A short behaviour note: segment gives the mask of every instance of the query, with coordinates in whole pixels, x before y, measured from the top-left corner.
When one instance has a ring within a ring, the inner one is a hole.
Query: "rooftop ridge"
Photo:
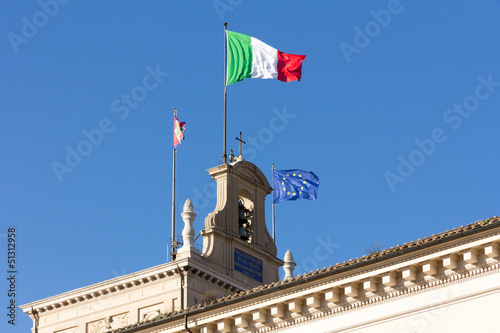
[[[427,244],[448,237],[459,234],[465,231],[469,231],[475,229],[477,229],[486,225],[493,224],[497,223],[500,224],[500,217],[495,216],[485,220],[481,220],[456,228],[442,232],[438,234],[433,234],[427,237],[399,245],[382,250],[378,252],[363,256],[359,258],[351,259],[342,263],[345,263],[355,261],[369,260],[375,257],[383,256],[390,253],[404,249],[408,249],[417,246],[417,247],[421,244]],[[333,266],[340,265],[338,263]]]

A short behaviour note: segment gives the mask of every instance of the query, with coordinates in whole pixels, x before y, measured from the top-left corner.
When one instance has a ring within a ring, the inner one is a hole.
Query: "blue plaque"
[[[234,248],[234,269],[239,272],[245,275],[262,283],[263,281],[262,260],[259,259],[236,248]]]

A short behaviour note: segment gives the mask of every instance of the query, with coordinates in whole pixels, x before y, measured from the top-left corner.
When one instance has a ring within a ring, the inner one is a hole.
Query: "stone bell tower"
[[[284,262],[276,257],[277,251],[274,241],[267,231],[265,220],[265,197],[273,191],[263,173],[253,164],[240,157],[233,163],[220,165],[207,171],[217,181],[217,203],[214,211],[207,216],[201,234],[203,238],[203,249],[201,253],[194,245],[196,222],[196,214],[190,199],[186,200],[181,216],[184,222],[183,245],[178,251],[173,261],[57,295],[21,306],[24,312],[29,314],[33,320],[33,332],[46,333],[76,333],[80,332],[97,333],[123,328],[142,322],[154,321],[158,316],[212,301],[218,297],[239,292],[279,280],[279,268]],[[223,328],[217,331],[229,332],[232,324],[230,317],[217,324]],[[286,261],[287,278],[291,276],[293,265],[290,253]],[[198,332],[211,332],[214,326],[208,325]],[[184,330],[184,326],[180,326],[176,331]]]
[[[262,171],[253,164],[244,160],[240,157],[237,161],[230,164],[223,164],[208,170],[209,175],[217,181],[217,203],[214,211],[206,217],[204,228],[201,233],[203,237],[203,250],[202,257],[204,262],[209,264],[215,270],[222,272],[239,281],[250,288],[263,284],[279,281],[279,267],[283,265],[282,261],[276,257],[277,251],[275,244],[267,229],[265,219],[265,197],[271,193],[272,189]]]

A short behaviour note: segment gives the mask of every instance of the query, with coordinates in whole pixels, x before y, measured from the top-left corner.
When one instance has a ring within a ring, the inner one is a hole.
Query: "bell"
[[[247,229],[246,231],[247,224],[245,223],[241,224],[240,223],[239,230],[239,234],[241,239],[244,240],[248,240],[248,238]]]
[[[244,205],[243,204],[242,200],[240,197],[238,204],[239,221],[240,220],[246,220],[248,215]],[[239,222],[242,223],[244,222]]]
[[[240,207],[239,212],[239,219],[242,220],[246,220],[247,218],[245,209]]]

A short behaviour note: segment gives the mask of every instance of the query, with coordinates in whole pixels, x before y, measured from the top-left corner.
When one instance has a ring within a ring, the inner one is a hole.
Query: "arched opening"
[[[240,239],[251,243],[254,230],[253,225],[253,220],[254,204],[250,199],[250,195],[247,190],[242,190],[239,195],[238,202],[238,232]]]

